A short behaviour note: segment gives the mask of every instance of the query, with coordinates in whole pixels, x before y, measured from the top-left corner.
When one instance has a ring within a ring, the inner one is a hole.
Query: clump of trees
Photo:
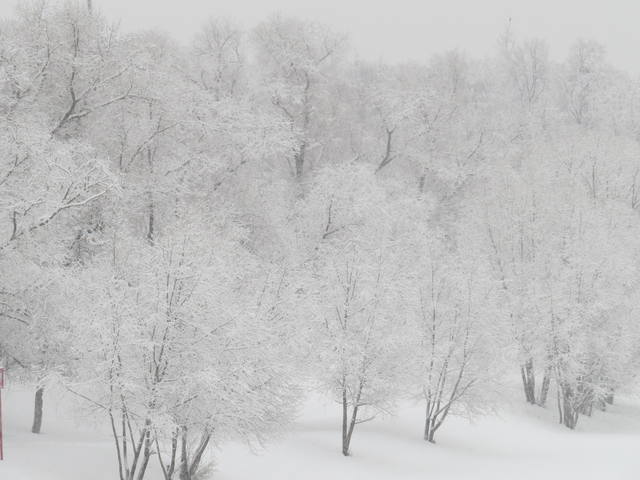
[[[0,28],[0,355],[10,373],[36,385],[33,432],[41,430],[47,381],[54,378],[109,420],[120,480],[143,480],[154,456],[165,480],[196,478],[205,463],[207,447],[236,437],[260,442],[285,429],[309,385],[329,393],[341,407],[341,452],[350,455],[357,425],[392,411],[399,399],[419,398],[426,410],[420,433],[431,443],[451,413],[470,414],[486,410],[506,368],[521,376],[525,401],[545,407],[555,398],[560,422],[574,429],[580,417],[606,408],[619,389],[635,381],[640,333],[635,316],[640,156],[637,82],[608,65],[601,46],[579,41],[564,62],[552,62],[541,40],[520,41],[507,30],[493,59],[479,62],[452,51],[423,64],[380,65],[350,60],[344,36],[316,23],[275,16],[247,32],[224,20],[209,20],[188,46],[154,32],[123,33],[85,3],[25,2]]]

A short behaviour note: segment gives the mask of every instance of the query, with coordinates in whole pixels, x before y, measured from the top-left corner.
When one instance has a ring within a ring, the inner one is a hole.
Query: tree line
[[[356,425],[393,411],[399,399],[419,399],[426,410],[420,433],[431,443],[449,414],[478,414],[492,407],[513,379],[521,383],[524,402],[557,408],[559,421],[573,430],[580,418],[613,402],[616,391],[635,385],[640,342],[637,315],[640,218],[640,83],[607,63],[603,47],[591,41],[577,41],[563,62],[551,62],[543,40],[521,40],[508,28],[500,35],[494,56],[479,61],[454,50],[422,62],[391,65],[356,60],[345,36],[313,22],[274,15],[248,32],[221,18],[207,21],[187,46],[155,31],[122,33],[89,3],[24,2],[0,27],[0,354],[14,379],[36,384],[33,433],[41,431],[46,386],[56,381],[109,421],[120,480],[143,480],[153,458],[166,480],[197,478],[208,446],[237,438],[261,442],[285,430],[309,391],[325,392],[342,406],[341,452],[349,456]]]

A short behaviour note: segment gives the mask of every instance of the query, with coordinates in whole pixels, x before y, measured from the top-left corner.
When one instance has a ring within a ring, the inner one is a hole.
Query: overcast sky
[[[640,74],[640,7],[631,0],[447,0],[167,0],[93,0],[94,4],[113,19],[121,19],[123,29],[158,28],[169,32],[182,41],[187,41],[208,16],[225,16],[249,27],[275,12],[321,21],[349,35],[352,45],[362,58],[387,61],[424,60],[433,54],[456,48],[476,57],[488,55],[495,50],[497,39],[511,17],[515,32],[521,37],[538,37],[546,40],[550,46],[552,58],[560,59],[566,54],[570,45],[578,38],[592,38],[605,45],[611,64],[636,74]],[[16,0],[0,0],[0,15],[7,16]]]

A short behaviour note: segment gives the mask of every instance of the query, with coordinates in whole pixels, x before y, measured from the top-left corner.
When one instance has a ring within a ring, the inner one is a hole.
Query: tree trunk
[[[571,410],[564,410],[563,415],[564,422],[563,422],[565,426],[572,430],[576,427],[578,420],[579,414],[575,411]]]
[[[34,412],[32,428],[32,433],[39,434],[41,431],[43,412],[43,402],[44,386],[39,386],[36,391],[35,394]]]
[[[425,421],[424,440],[431,443],[435,443],[434,437],[436,429],[435,426],[435,420],[428,415],[427,414]]]
[[[580,401],[579,408],[577,408],[578,413],[586,415],[591,417],[593,407],[594,399],[594,395],[592,389],[579,384],[578,393]]]
[[[189,466],[188,456],[187,449],[187,427],[182,427],[181,457],[180,466],[180,473],[179,480],[191,480],[191,476]]]
[[[304,172],[304,168],[307,145],[307,137],[309,126],[311,111],[310,99],[309,94],[311,83],[309,76],[305,71],[305,81],[303,105],[302,120],[302,133],[303,137],[298,150],[295,155],[295,171],[296,179],[300,180]]]
[[[147,234],[146,236],[148,241],[152,244],[154,243],[155,229],[155,211],[154,204],[152,199],[152,195],[150,192],[149,196],[151,200],[148,207],[148,217]]]
[[[168,464],[164,464],[161,455],[160,447],[157,437],[156,439],[156,443],[158,459],[161,466],[162,471],[164,475],[165,480],[172,480],[175,470],[177,450],[178,446],[178,442],[179,430],[175,430],[172,435],[171,440],[171,452]]]
[[[521,368],[521,374],[526,401],[531,404],[536,404],[535,393],[535,376],[533,363],[533,359],[529,358]]]
[[[559,423],[563,425],[564,420],[563,417],[563,413],[561,399],[560,387],[558,385],[557,392],[557,405],[559,416]]]
[[[605,402],[610,405],[613,405],[614,401],[614,391],[612,390],[606,395],[605,400]]]
[[[575,408],[573,404],[574,394],[570,386],[566,385],[561,386],[562,394],[562,421],[565,426],[573,430],[576,426],[578,421],[579,416],[579,412],[577,408]]]
[[[148,419],[145,423],[146,423],[146,427],[144,445],[143,452],[141,453],[142,459],[140,466],[138,471],[137,480],[143,480],[144,478],[151,454],[151,437],[150,424]]]
[[[344,456],[348,456],[348,451],[349,447],[347,438],[348,424],[348,407],[346,395],[346,391],[343,386],[342,405],[342,453]]]
[[[155,235],[155,208],[154,195],[153,190],[149,189],[147,193],[148,199],[148,211],[147,240],[152,244],[154,243]],[[154,151],[151,147],[147,147],[147,160],[149,168],[149,176],[153,178],[154,170]]]
[[[302,142],[299,148],[299,150],[295,155],[295,174],[297,179],[301,178],[304,172],[304,167],[306,148],[306,143]]]
[[[200,442],[193,455],[193,458],[190,462],[189,469],[189,473],[191,478],[195,477],[200,465],[204,453],[211,438],[211,434],[206,431],[202,435]]]
[[[358,407],[357,403],[353,408],[351,414],[351,419],[349,420],[348,404],[346,394],[346,390],[343,390],[343,399],[342,438],[342,453],[345,457],[350,455],[350,444],[352,436],[357,421]]]
[[[353,407],[351,418],[348,428],[346,430],[346,436],[344,433],[343,435],[342,452],[344,456],[350,456],[350,444],[353,432],[355,427],[357,416],[358,407]],[[343,433],[345,430],[343,422]]]
[[[544,407],[547,400],[550,383],[551,378],[550,377],[550,370],[546,368],[539,396],[537,403],[539,406]]]
[[[577,392],[577,397],[579,404],[577,411],[580,414],[591,416],[593,407],[594,400],[594,396],[593,389],[583,383],[584,379],[581,377],[576,390]]]

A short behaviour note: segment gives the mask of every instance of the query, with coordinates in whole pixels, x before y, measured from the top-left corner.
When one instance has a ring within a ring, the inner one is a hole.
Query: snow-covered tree
[[[318,121],[318,107],[327,81],[326,77],[340,58],[344,48],[344,38],[321,24],[278,16],[274,16],[269,20],[258,25],[254,32],[255,45],[265,92],[271,102],[278,112],[288,122],[297,142],[292,149],[291,158],[287,158],[292,173],[297,179],[303,175],[308,155],[321,141],[321,132],[316,132],[313,127]]]
[[[425,412],[424,439],[432,443],[436,433],[451,412],[462,414],[472,414],[489,408],[496,380],[496,366],[507,343],[503,334],[504,326],[499,313],[491,303],[493,284],[487,281],[489,277],[486,267],[460,254],[448,253],[438,246],[438,241],[425,242],[426,267],[419,277],[414,327],[416,333],[412,338],[412,363],[418,395],[426,403]]]
[[[111,422],[121,479],[143,478],[152,455],[158,455],[165,478],[192,478],[201,466],[206,447],[231,438],[265,439],[267,434],[281,430],[290,418],[298,396],[289,369],[292,364],[288,351],[289,321],[280,307],[282,272],[274,265],[265,265],[233,239],[220,236],[212,242],[207,232],[189,234],[186,224],[180,232],[149,245],[142,239],[117,239],[109,265],[102,264],[81,273],[82,291],[87,300],[75,322],[75,327],[92,359],[90,368],[84,360],[70,387],[108,415]]]
[[[402,312],[401,298],[406,279],[396,260],[403,249],[394,234],[394,220],[387,210],[388,194],[376,179],[374,166],[357,162],[338,168],[327,168],[318,174],[317,180],[308,196],[301,200],[301,234],[309,256],[301,266],[300,285],[296,292],[304,311],[311,311],[311,334],[315,375],[342,407],[342,453],[349,456],[352,437],[356,425],[373,419],[378,413],[388,412],[399,395],[398,387],[402,377],[402,341],[406,316]]]

